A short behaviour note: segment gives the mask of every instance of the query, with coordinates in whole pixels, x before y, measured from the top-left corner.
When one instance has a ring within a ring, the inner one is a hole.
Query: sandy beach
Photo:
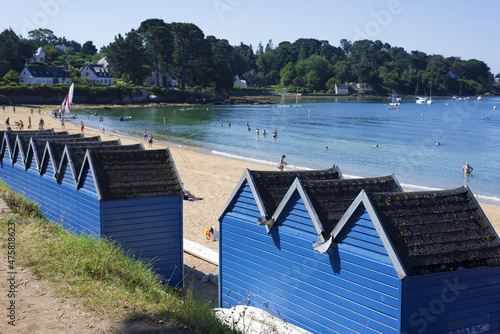
[[[189,149],[172,146],[170,148],[175,164],[185,188],[204,200],[190,202],[184,200],[184,238],[194,241],[214,250],[218,249],[218,243],[205,239],[205,229],[219,224],[217,218],[246,168],[256,170],[278,170],[274,167],[263,165],[206,154]],[[33,128],[38,128],[38,122],[41,116],[45,122],[45,129],[52,128],[56,131],[67,131],[71,134],[81,133],[80,127],[65,121],[65,129],[62,128],[60,120],[49,116],[48,112],[49,108],[45,107],[38,116],[38,110],[34,108]],[[147,144],[141,136],[136,138],[99,131],[86,128],[84,132],[85,137],[100,136],[103,141],[120,139],[123,144],[132,144],[143,143],[145,147],[149,149]],[[0,123],[5,129],[5,118],[10,117],[11,126],[17,121],[22,120],[26,131],[30,114],[30,107],[17,107],[14,115],[12,106],[7,106],[5,110],[0,116]],[[481,203],[481,207],[496,231],[500,234],[500,206]],[[158,149],[167,147],[162,142],[155,142],[152,149]],[[86,118],[81,118],[80,120],[85,123]]]

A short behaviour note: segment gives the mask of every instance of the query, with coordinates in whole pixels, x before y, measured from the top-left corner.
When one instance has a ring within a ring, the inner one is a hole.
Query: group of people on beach
[[[151,147],[153,146],[153,134],[152,132],[148,134],[147,129],[144,129],[143,134],[143,140],[145,141],[147,140],[150,148]]]

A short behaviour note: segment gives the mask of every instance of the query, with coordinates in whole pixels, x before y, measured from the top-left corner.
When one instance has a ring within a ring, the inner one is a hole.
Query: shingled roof
[[[392,174],[391,176],[368,178],[362,178],[335,180],[309,180],[301,181],[303,187],[306,192],[323,227],[325,237],[329,235],[352,203],[362,190],[369,192],[398,192],[403,191]]]
[[[288,190],[296,178],[303,180],[309,180],[313,179],[318,180],[333,180],[343,178],[338,168],[335,166],[331,168],[324,170],[298,171],[249,171],[261,198],[266,211],[268,215],[273,214],[286,194]]]
[[[368,195],[386,232],[394,247],[405,270],[407,275],[412,276],[429,274],[482,267],[493,267],[500,266],[500,242],[495,232],[471,193],[465,186],[457,189],[438,191],[403,193],[373,193]]]
[[[143,151],[108,152],[104,151],[89,151],[95,174],[98,181],[102,200],[115,200],[133,198],[139,198],[182,195],[183,189],[168,149],[163,150]]]

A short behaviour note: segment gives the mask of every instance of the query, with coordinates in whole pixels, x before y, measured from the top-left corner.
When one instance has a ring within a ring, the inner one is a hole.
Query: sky
[[[275,47],[282,41],[293,42],[300,38],[312,38],[329,41],[332,46],[339,46],[341,38],[353,41],[362,39],[379,40],[392,46],[402,47],[408,52],[416,50],[430,54],[459,57],[464,60],[475,59],[485,61],[494,75],[500,73],[500,44],[497,37],[499,28],[497,17],[500,12],[500,0],[485,0],[476,2],[460,0],[359,0],[355,1],[319,0],[300,1],[254,0],[148,0],[140,1],[118,0],[25,0],[21,1],[3,1],[0,13],[0,30],[11,28],[19,35],[27,38],[28,31],[39,28],[51,29],[56,36],[83,43],[90,40],[98,48],[110,44],[118,34],[124,35],[132,29],[137,29],[142,21],[152,18],[163,19],[166,23],[177,22],[194,23],[207,35],[212,35],[219,39],[226,39],[232,45],[238,45],[242,42],[256,49],[260,41],[264,46],[271,40]]]

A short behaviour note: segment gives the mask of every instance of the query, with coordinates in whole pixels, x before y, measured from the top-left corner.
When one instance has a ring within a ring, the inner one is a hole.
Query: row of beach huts
[[[500,333],[500,240],[469,189],[465,187],[449,190],[421,192],[404,192],[394,176],[352,179],[344,179],[338,167],[325,170],[301,171],[245,171],[219,216],[219,306],[225,308],[243,305],[255,307],[309,332],[320,333]],[[169,285],[181,286],[183,277],[183,187],[168,149],[146,151],[142,145],[123,145],[118,141],[101,141],[100,137],[85,137],[51,130],[0,132],[0,178],[16,192],[37,203],[47,218],[72,232],[111,238],[141,258],[154,259],[155,267]]]

